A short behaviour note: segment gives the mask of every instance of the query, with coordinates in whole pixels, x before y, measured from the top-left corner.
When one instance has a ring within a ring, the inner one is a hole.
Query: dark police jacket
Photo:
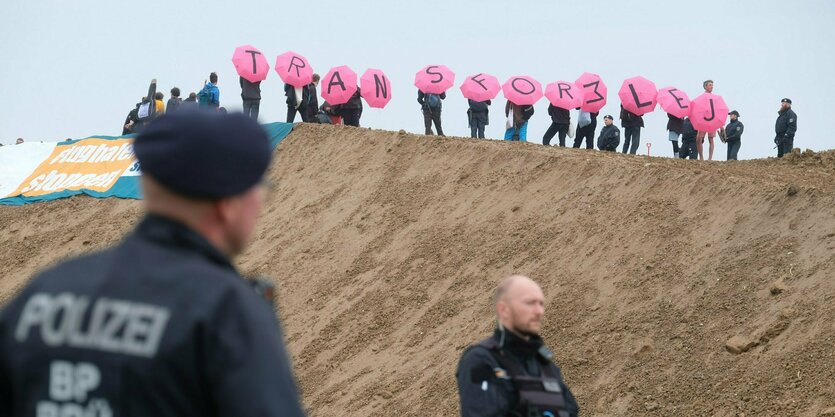
[[[268,303],[258,297],[224,256],[199,235],[179,223],[150,214],[121,245],[104,252],[70,260],[40,274],[0,313],[0,416],[69,415],[120,416],[303,416],[280,328]]]
[[[784,139],[793,140],[797,129],[797,116],[791,108],[789,108],[784,111],[782,110],[778,112],[778,117],[775,124],[776,140],[780,140]]]
[[[456,375],[458,384],[462,417],[484,417],[527,416],[524,410],[520,410],[519,392],[511,380],[512,372],[502,365],[496,356],[496,352],[484,346],[491,344],[498,346],[504,357],[524,372],[525,376],[535,377],[554,375],[566,409],[561,414],[553,410],[552,417],[577,417],[578,407],[575,399],[563,380],[559,369],[550,359],[546,359],[539,352],[544,346],[542,339],[536,338],[526,341],[510,332],[497,329],[492,337],[470,348],[462,355]]]
[[[603,150],[615,150],[620,143],[620,132],[618,128],[613,124],[612,125],[606,126],[602,128],[599,136],[597,142],[598,149]]]
[[[689,118],[685,118],[683,125],[682,134],[682,139],[683,143],[695,142],[697,134],[698,133],[693,126]]]
[[[728,142],[741,140],[741,137],[744,130],[744,126],[738,119],[735,121],[730,121],[726,127],[725,130]]]

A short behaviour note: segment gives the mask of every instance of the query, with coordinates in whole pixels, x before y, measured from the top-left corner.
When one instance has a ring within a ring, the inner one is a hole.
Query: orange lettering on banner
[[[70,145],[56,146],[52,154],[40,164],[37,168],[17,189],[11,196],[21,195],[27,197],[39,196],[62,191],[86,189],[98,192],[104,192],[110,189],[119,178],[133,162],[132,139],[123,139],[111,140],[91,138]]]

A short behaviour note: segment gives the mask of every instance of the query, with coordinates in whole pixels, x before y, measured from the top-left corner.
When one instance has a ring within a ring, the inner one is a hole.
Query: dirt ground
[[[461,350],[493,330],[490,292],[503,275],[525,273],[541,283],[547,296],[544,336],[587,416],[835,416],[835,151],[795,153],[781,160],[699,162],[544,147],[533,144],[432,137],[338,126],[301,125],[279,146],[270,176],[275,185],[249,251],[237,260],[242,273],[272,277],[279,289],[279,309],[306,407],[311,416],[452,416],[458,413],[455,369]],[[60,201],[0,209],[0,305],[10,299],[35,272],[69,256],[99,249],[119,241],[141,217],[141,201],[77,197]]]

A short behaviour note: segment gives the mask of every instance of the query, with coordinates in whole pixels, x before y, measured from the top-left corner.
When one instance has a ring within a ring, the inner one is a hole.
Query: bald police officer
[[[134,149],[143,171],[142,183],[147,216],[121,244],[102,252],[70,260],[39,274],[0,314],[0,416],[75,416],[98,417],[123,416],[303,416],[280,329],[270,304],[255,294],[252,287],[239,276],[229,259],[243,250],[251,235],[264,198],[261,181],[272,154],[266,134],[256,122],[246,116],[184,111],[155,119],[135,141]]]
[[[497,288],[494,296],[498,327],[492,336],[467,349],[460,360],[457,375],[462,417],[501,417],[508,416],[531,417],[577,417],[578,406],[572,394],[563,381],[560,370],[553,362],[553,354],[544,344],[539,335],[544,314],[544,298],[541,288],[528,277],[516,275],[504,279]]]

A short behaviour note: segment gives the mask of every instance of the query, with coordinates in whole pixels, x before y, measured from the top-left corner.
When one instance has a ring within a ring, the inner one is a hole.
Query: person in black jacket
[[[182,102],[182,98],[180,96],[181,93],[179,88],[174,87],[170,90],[171,94],[171,98],[167,102],[166,109],[166,113],[171,112],[177,111],[177,110]]]
[[[641,129],[644,125],[643,118],[628,111],[621,104],[620,120],[621,118],[621,125],[624,129],[624,141],[622,153],[636,154],[638,148],[640,144]]]
[[[296,113],[301,113],[302,121],[305,121],[305,115],[306,105],[309,101],[309,91],[306,86],[296,87],[285,83],[284,90],[286,98],[287,110],[287,114],[286,123],[293,123],[295,120]]]
[[[668,122],[666,127],[669,133],[668,137],[672,144],[674,153],[674,158],[678,158],[680,150],[679,147],[679,138],[682,132],[684,120],[669,113],[667,113],[668,117]]]
[[[620,142],[620,131],[613,123],[613,117],[607,114],[604,118],[604,127],[602,128],[599,136],[597,142],[598,149],[602,151],[610,151],[615,152]]]
[[[739,116],[739,112],[735,110],[729,113],[730,121],[724,129],[723,133],[728,147],[727,152],[727,160],[737,160],[739,150],[741,146],[741,139],[744,129],[744,125],[738,120]]]
[[[593,149],[594,138],[596,129],[596,119],[599,113],[597,112],[581,112],[577,127],[573,145],[573,148],[580,148],[585,138],[586,149]],[[583,114],[588,113],[590,122],[586,125],[582,125],[584,122]]]
[[[697,137],[698,133],[693,126],[689,118],[684,118],[682,130],[682,145],[679,156],[681,159],[685,159],[689,157],[689,159],[694,160],[698,159],[699,155],[697,145]]]
[[[775,126],[776,137],[774,141],[777,146],[778,152],[778,158],[780,158],[785,154],[790,153],[793,148],[793,143],[797,127],[797,116],[792,109],[792,101],[785,97],[781,102],[781,106]]]
[[[134,141],[134,151],[142,168],[143,202],[148,213],[126,239],[110,249],[64,262],[37,275],[0,313],[0,417],[45,416],[248,416],[303,417],[296,386],[273,305],[255,290],[270,290],[268,285],[252,286],[239,275],[230,259],[243,251],[252,234],[265,195],[261,181],[273,154],[266,133],[255,121],[243,115],[180,111],[152,120]]]
[[[498,325],[492,336],[467,349],[461,357],[456,374],[460,399],[461,417],[506,416],[534,416],[577,417],[580,410],[573,395],[563,380],[559,367],[553,361],[555,356],[545,345],[540,335],[544,313],[544,298],[541,288],[534,281],[527,277],[516,275],[504,279],[496,289],[494,296]],[[538,382],[531,384],[531,380]]]
[[[305,87],[308,99],[303,111],[301,111],[303,121],[317,123],[316,116],[319,110],[318,96],[317,87],[321,78],[318,74],[314,73],[312,77],[312,82]]]
[[[344,125],[359,127],[361,115],[363,108],[361,97],[361,91],[359,86],[357,90],[348,101],[340,106],[340,112],[342,116]]]
[[[558,132],[559,146],[565,147],[565,139],[569,129],[570,121],[570,110],[557,107],[552,104],[549,104],[548,113],[551,117],[552,123],[546,131],[542,140],[542,144],[549,147],[551,140]]]
[[[424,118],[425,130],[425,135],[433,135],[432,123],[434,123],[438,136],[445,136],[441,126],[442,101],[446,98],[445,91],[439,94],[425,93],[419,90],[418,91],[417,100],[421,107]]]
[[[489,107],[491,104],[491,100],[488,100],[479,102],[468,99],[469,108],[467,114],[468,112],[469,125],[471,129],[471,138],[485,138],[485,126],[489,124]]]
[[[243,106],[243,113],[248,116],[256,120],[258,119],[261,97],[260,81],[256,82],[251,82],[240,76],[240,84],[242,91],[241,95]]]

